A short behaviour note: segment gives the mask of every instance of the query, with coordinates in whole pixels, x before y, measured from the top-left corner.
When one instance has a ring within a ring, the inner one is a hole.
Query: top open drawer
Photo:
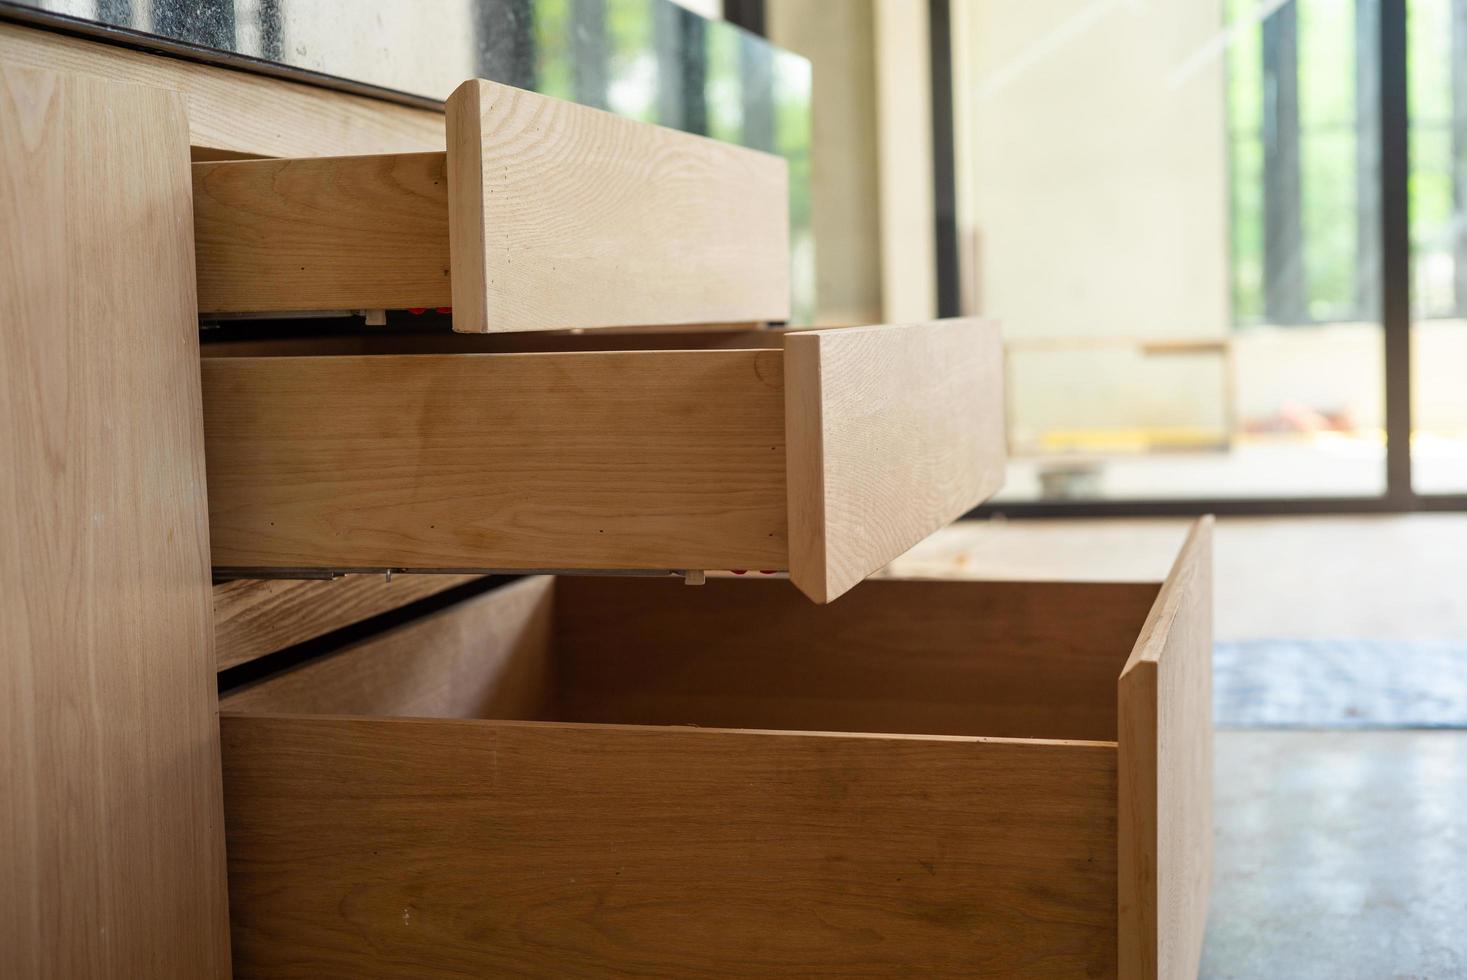
[[[788,178],[784,159],[482,80],[466,82],[447,100],[447,152],[353,157],[210,162],[193,165],[199,312],[204,314],[277,313],[453,307],[453,329],[470,333],[648,325],[785,321],[789,319]]]

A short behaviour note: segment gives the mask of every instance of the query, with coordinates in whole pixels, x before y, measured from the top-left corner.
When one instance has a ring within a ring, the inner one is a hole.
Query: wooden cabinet
[[[830,607],[809,605],[779,580],[719,579],[694,590],[661,579],[531,578],[225,698],[222,734],[236,962],[251,976],[293,976],[304,970],[389,976],[642,974],[664,976],[914,975],[1035,977],[1182,976],[1196,970],[1210,865],[1209,526],[1198,525],[1164,583],[1015,583],[870,580]]]
[[[807,975],[1188,976],[1197,965],[1209,872],[1209,527],[1199,524],[1165,582],[1064,584],[862,580],[998,489],[1004,460],[998,328],[975,319],[816,330],[765,329],[789,316],[784,166],[779,160],[477,81],[459,89],[443,114],[0,23],[0,121],[6,122],[0,305],[0,485],[21,515],[0,552],[5,703],[0,909],[17,928],[0,945],[0,973],[28,976],[207,976],[240,975]],[[454,332],[356,332],[205,344],[200,368],[196,312],[266,314],[451,306]],[[786,572],[684,586],[666,577],[536,575],[491,589],[483,571]],[[221,583],[209,602],[210,567],[232,576],[438,572],[440,577]],[[223,811],[213,672],[247,663],[254,680],[223,697]]]

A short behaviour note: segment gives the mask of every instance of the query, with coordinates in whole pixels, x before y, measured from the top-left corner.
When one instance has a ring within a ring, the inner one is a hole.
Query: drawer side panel
[[[227,717],[224,721],[231,897],[237,971],[252,976],[670,976],[683,977],[886,976],[1103,977],[1115,974],[1115,752],[1113,744],[879,738],[495,722]]]
[[[647,351],[550,354],[207,358],[202,363],[212,549],[215,566],[230,568],[395,568],[405,570],[783,568],[786,562],[782,353],[774,351]]]
[[[400,575],[388,580],[378,575],[350,575],[328,580],[239,579],[213,586],[216,666],[221,671],[410,603],[477,579],[475,575]]]
[[[522,579],[396,627],[221,696],[220,710],[242,713],[272,713],[541,719],[552,697],[551,619],[555,580],[544,576]]]
[[[446,173],[444,153],[413,154],[196,163],[192,165],[199,312],[204,313],[276,312],[443,307],[451,304]]]

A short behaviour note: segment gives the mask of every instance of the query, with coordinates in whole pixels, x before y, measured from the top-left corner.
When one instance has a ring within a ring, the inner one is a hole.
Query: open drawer
[[[644,123],[496,83],[470,80],[447,100],[446,152],[349,157],[205,162],[193,166],[196,265],[200,313],[211,314],[435,308],[452,307],[453,329],[470,333],[642,325],[785,321],[789,319],[789,240],[787,163],[780,157]]]
[[[833,607],[810,606],[779,580],[720,579],[694,590],[663,580],[534,577],[226,696],[221,703],[230,906],[237,973],[252,976],[798,976],[1191,977],[1197,969],[1210,873],[1210,525],[1196,526],[1165,583],[1021,583],[870,580]]]
[[[1000,340],[995,325],[980,320],[949,320],[901,326],[687,335],[694,348],[329,356],[205,357],[202,374],[212,557],[220,571],[244,576],[291,571],[487,571],[549,569],[700,571],[711,569],[785,570],[817,602],[829,601],[1000,487],[1004,465]],[[666,334],[586,335],[593,345],[671,343]],[[499,340],[448,336],[458,350]],[[542,343],[574,343],[582,338],[543,336]]]

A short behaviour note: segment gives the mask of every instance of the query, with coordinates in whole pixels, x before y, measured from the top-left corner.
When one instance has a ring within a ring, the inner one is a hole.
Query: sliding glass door
[[[1200,0],[1171,4],[1121,4],[1079,0],[951,0],[953,119],[962,308],[1003,320],[1007,345],[1011,469],[1000,507],[1114,509],[1149,503],[1224,510],[1383,509],[1454,505],[1426,494],[1467,494],[1467,387],[1455,378],[1467,361],[1467,93],[1467,7],[1467,0]]]

